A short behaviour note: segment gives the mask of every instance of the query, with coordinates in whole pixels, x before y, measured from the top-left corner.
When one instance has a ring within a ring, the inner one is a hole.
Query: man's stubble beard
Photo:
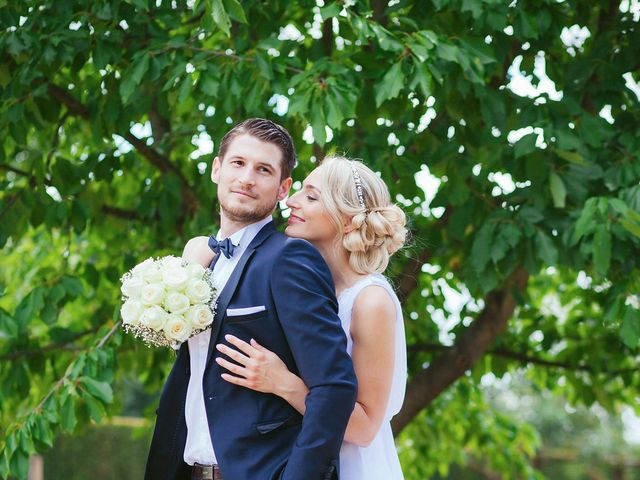
[[[248,224],[254,223],[263,219],[269,215],[274,211],[277,204],[277,197],[274,198],[273,202],[259,202],[256,209],[250,209],[250,207],[242,208],[234,208],[227,205],[225,200],[218,195],[218,201],[222,213],[232,222]]]

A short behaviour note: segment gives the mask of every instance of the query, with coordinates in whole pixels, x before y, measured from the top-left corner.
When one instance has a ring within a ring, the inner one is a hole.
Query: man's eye
[[[271,173],[271,172],[268,168],[264,167],[260,168],[260,170],[262,173]]]

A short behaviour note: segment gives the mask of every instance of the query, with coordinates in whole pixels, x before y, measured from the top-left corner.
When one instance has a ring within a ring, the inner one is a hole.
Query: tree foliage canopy
[[[0,474],[25,477],[28,455],[51,446],[55,433],[118,411],[112,387],[115,378],[133,371],[150,390],[159,389],[172,358],[165,352],[151,351],[123,337],[117,327],[120,274],[145,257],[180,252],[186,238],[211,231],[217,221],[214,189],[209,181],[209,140],[216,144],[234,122],[253,116],[270,117],[288,127],[297,143],[300,165],[293,176],[300,181],[326,153],[337,151],[360,158],[380,173],[410,216],[413,239],[388,271],[402,296],[407,330],[411,378],[404,407],[394,421],[407,478],[421,478],[475,454],[506,477],[536,475],[528,463],[538,440],[530,426],[495,413],[482,396],[481,380],[520,368],[542,389],[561,393],[576,403],[597,403],[614,412],[623,403],[638,408],[640,319],[638,306],[640,246],[639,13],[630,11],[632,2],[607,1],[395,0],[334,1],[142,0],[64,1],[0,1],[0,244],[3,248],[0,275],[0,396],[3,400]],[[438,182],[437,194],[431,199],[416,181],[429,175]],[[531,87],[525,93],[515,85],[518,79]],[[580,29],[583,38],[569,38]]]

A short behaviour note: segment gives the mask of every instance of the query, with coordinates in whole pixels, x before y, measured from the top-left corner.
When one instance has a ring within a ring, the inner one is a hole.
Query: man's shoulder
[[[289,254],[292,252],[306,252],[314,256],[316,255],[320,255],[318,251],[311,243],[304,239],[286,236],[284,233],[278,232],[274,232],[265,244],[267,246],[267,250],[274,254]]]

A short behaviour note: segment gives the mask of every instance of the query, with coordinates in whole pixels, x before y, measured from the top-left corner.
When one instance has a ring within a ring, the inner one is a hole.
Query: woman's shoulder
[[[209,265],[215,254],[209,247],[208,244],[209,237],[203,236],[196,236],[187,241],[183,250],[182,257],[185,261],[189,262],[198,263],[206,267]]]

